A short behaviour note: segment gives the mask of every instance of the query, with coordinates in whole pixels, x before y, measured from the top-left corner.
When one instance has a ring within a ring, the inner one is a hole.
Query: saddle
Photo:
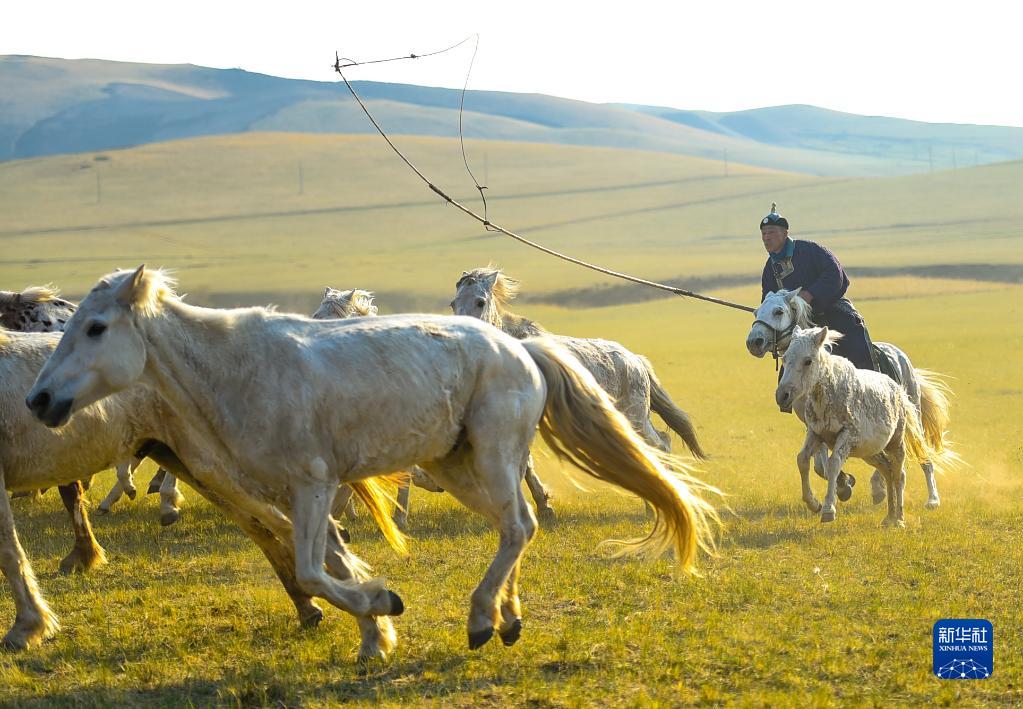
[[[884,349],[871,342],[872,352],[876,366],[876,370],[892,379],[901,386],[905,386],[903,385],[901,369],[898,362]]]

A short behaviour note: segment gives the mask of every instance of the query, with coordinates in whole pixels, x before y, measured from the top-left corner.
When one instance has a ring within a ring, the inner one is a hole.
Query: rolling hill
[[[523,299],[573,306],[621,303],[654,295],[619,289],[617,282],[535,251],[483,228],[439,199],[389,152],[379,137],[267,133],[248,133],[150,144],[130,149],[11,161],[0,164],[0,287],[11,290],[50,280],[79,297],[106,271],[143,262],[178,269],[185,289],[199,302],[237,304],[272,301],[305,311],[326,285],[379,290],[381,310],[444,310],[460,271],[494,261],[523,281]],[[791,221],[795,236],[820,239],[836,250],[852,274],[857,295],[874,281],[881,292],[929,292],[964,278],[986,289],[1017,281],[1023,265],[1023,206],[1018,199],[1023,161],[921,175],[881,178],[823,178],[738,165],[723,176],[718,162],[655,152],[500,141],[467,141],[467,153],[475,172],[487,175],[490,220],[573,255],[656,280],[669,280],[697,290],[727,289],[741,302],[756,301],[763,254],[755,223],[775,200]],[[462,164],[457,139],[402,136],[398,143],[433,181],[476,209],[483,209]]]
[[[466,95],[464,125],[467,138],[624,148],[716,159],[722,172],[737,163],[817,175],[896,175],[1023,157],[1023,129],[988,126],[953,126],[842,114],[809,106],[787,106],[725,114],[662,108],[589,103],[534,94],[471,91]],[[185,65],[160,65],[18,56],[0,56],[0,160],[110,149],[176,139],[257,131],[364,134],[374,131],[342,84],[285,79],[232,69],[224,70]],[[459,90],[370,82],[354,84],[389,133],[444,137],[458,135]]]

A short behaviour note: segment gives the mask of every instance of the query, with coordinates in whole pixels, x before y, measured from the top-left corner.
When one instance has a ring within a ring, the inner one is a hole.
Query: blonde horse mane
[[[812,328],[815,324],[812,319],[812,306],[800,297],[796,297],[790,298],[786,297],[786,301],[790,304],[795,312],[796,325],[803,329]],[[791,291],[788,293],[797,293],[800,291]]]
[[[504,274],[502,270],[493,266],[489,263],[488,266],[474,269],[462,277],[478,281],[493,278],[492,294],[494,305],[502,312],[508,304],[517,297],[519,289],[519,281]]]
[[[148,269],[144,265],[135,270],[128,270],[120,269],[102,279],[100,283],[108,288],[117,288],[123,285],[126,279],[136,279],[132,294],[132,308],[144,316],[151,317],[161,312],[164,303],[171,299],[179,299],[175,290],[176,280],[166,269]]]
[[[326,287],[321,305],[327,304],[335,316],[342,319],[355,316],[369,316],[376,315],[377,309],[374,303],[374,296],[372,292],[360,289],[353,289],[345,291],[333,288]]]
[[[18,300],[29,303],[45,303],[59,298],[60,294],[60,290],[52,284],[37,286],[31,286],[18,293],[7,291],[0,291],[0,304],[6,304]]]

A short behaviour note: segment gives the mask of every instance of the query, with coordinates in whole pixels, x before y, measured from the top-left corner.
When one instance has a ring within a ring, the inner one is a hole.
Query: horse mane
[[[51,301],[60,297],[60,290],[52,284],[38,286],[31,286],[18,293],[10,291],[0,291],[0,306],[6,306],[13,302],[17,299],[23,302],[32,303],[42,303]]]
[[[519,288],[519,281],[504,274],[502,270],[493,266],[489,263],[488,266],[474,269],[466,273],[462,278],[479,281],[486,279],[493,278],[492,296],[495,304],[500,310],[504,310],[509,303],[517,297]]]
[[[787,301],[792,305],[795,312],[796,325],[805,329],[815,327],[812,317],[812,306],[799,296]]]
[[[133,294],[132,307],[144,316],[149,317],[158,314],[167,300],[179,298],[175,291],[176,281],[167,270],[143,268],[140,280]],[[133,277],[135,271],[119,269],[102,279],[101,283],[110,288],[115,288],[121,285],[125,280]]]
[[[376,314],[376,309],[373,302],[375,297],[372,292],[360,289],[353,289],[345,291],[328,287],[325,291],[322,303],[329,305],[334,314],[339,318],[344,318],[356,316],[371,316]]]

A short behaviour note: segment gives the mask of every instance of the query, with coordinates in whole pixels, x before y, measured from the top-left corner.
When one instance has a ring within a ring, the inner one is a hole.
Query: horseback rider
[[[843,334],[842,339],[832,346],[832,353],[849,359],[857,368],[881,371],[874,348],[862,317],[845,295],[850,282],[839,260],[829,249],[813,241],[794,240],[788,236],[789,222],[777,212],[777,205],[773,202],[771,212],[760,221],[761,236],[769,257],[764,267],[762,279],[762,300],[771,292],[783,289],[790,290],[800,289],[798,294],[812,307],[814,323],[826,326]]]

